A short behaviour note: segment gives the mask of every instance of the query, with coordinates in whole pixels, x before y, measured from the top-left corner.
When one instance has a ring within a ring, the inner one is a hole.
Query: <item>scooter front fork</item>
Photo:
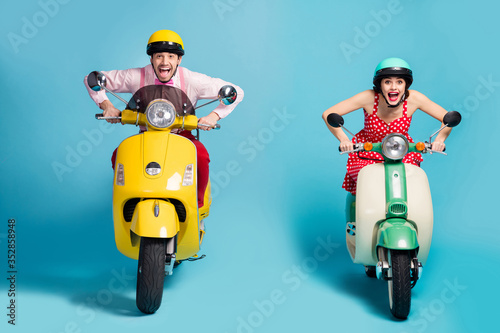
[[[389,274],[390,264],[388,258],[388,249],[381,247],[380,246],[377,250],[379,260],[376,266],[376,275],[378,279],[389,280],[392,278]],[[422,263],[418,261],[416,253],[412,253],[412,259],[410,263],[411,267],[410,268],[412,284],[412,288],[416,284],[417,280],[421,278],[423,270]]]
[[[171,238],[167,239],[166,253],[165,262],[165,276],[168,276],[173,274],[174,265],[176,261],[177,243],[177,234],[176,236]]]
[[[165,276],[171,275],[173,274],[173,270],[176,258],[176,255],[174,254],[168,254],[166,255],[165,272]]]
[[[390,279],[388,275],[390,266],[389,261],[388,263],[387,249],[382,247],[378,247],[377,252],[379,260],[377,263],[376,268],[376,275],[377,279],[389,280]]]
[[[419,260],[415,257],[414,257],[411,262],[411,266],[410,268],[412,280],[412,288],[413,288],[422,275],[423,269],[422,263],[418,261]]]

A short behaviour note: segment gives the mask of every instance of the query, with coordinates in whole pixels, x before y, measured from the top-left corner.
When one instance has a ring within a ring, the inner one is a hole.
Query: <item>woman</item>
[[[408,90],[413,81],[412,70],[406,61],[398,58],[388,58],[379,63],[375,70],[373,81],[373,90],[366,90],[327,109],[323,114],[323,119],[332,133],[340,142],[340,148],[343,152],[353,150],[353,142],[359,143],[368,142],[380,142],[387,134],[396,132],[404,135],[409,141],[413,142],[408,132],[412,116],[418,108],[441,122],[447,111],[443,108],[430,100],[420,92],[413,90]],[[342,187],[352,194],[356,195],[356,185],[358,173],[362,167],[370,164],[384,162],[380,154],[372,152],[360,152],[359,154],[351,153],[347,163],[347,172]],[[344,115],[361,108],[364,110],[364,127],[351,141],[341,128],[334,128],[328,125],[327,116],[332,113]],[[443,151],[445,147],[444,143],[452,128],[446,128],[439,133],[432,144],[432,149],[436,151]],[[422,159],[421,155],[417,153],[408,153],[402,162],[419,166]]]

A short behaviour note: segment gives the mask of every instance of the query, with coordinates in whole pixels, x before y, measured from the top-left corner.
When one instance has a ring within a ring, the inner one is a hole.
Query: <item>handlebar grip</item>
[[[431,144],[426,141],[425,144],[426,144],[426,148],[429,150],[432,150],[432,144]],[[442,152],[444,153],[446,150],[446,145]]]
[[[198,126],[208,127],[212,129],[219,130],[221,126],[219,125],[221,124],[217,124],[213,126],[206,124],[198,123]]]
[[[360,143],[357,143],[353,144],[353,149],[355,149],[355,150],[360,148],[361,146],[362,148],[362,144]],[[338,148],[339,152],[342,152],[340,145]]]

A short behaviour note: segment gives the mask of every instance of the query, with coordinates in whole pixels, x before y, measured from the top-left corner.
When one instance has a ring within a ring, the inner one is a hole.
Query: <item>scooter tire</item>
[[[161,304],[164,286],[166,251],[166,239],[156,238],[151,238],[143,237],[141,239],[138,266],[137,281],[136,305],[140,311],[146,314],[151,314],[156,312],[159,308]]]
[[[388,282],[390,309],[393,316],[399,319],[406,319],[409,315],[411,304],[411,292],[412,286],[410,267],[410,251],[394,250],[389,250],[391,269],[390,278]]]

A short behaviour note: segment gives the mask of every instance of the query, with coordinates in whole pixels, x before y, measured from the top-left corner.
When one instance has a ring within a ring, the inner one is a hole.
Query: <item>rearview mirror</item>
[[[448,127],[454,127],[461,123],[461,115],[459,112],[455,111],[450,111],[444,116],[443,121],[444,125],[445,125]]]
[[[337,128],[343,126],[344,122],[344,121],[343,117],[338,114],[334,113],[332,113],[327,116],[327,121],[329,125],[335,128]]]
[[[228,105],[233,104],[237,97],[237,92],[235,88],[233,86],[229,85],[225,85],[219,90],[218,97],[219,101],[225,105]]]
[[[100,72],[96,71],[93,71],[88,75],[87,80],[88,85],[91,89],[95,91],[99,91],[105,88],[107,83],[106,78],[106,76]]]

